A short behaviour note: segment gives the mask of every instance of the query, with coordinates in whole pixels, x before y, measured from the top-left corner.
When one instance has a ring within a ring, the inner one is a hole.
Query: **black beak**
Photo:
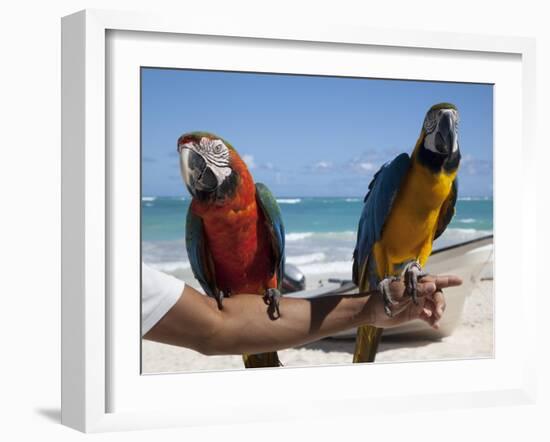
[[[452,152],[456,139],[456,133],[453,120],[450,113],[445,113],[442,117],[438,125],[437,131],[435,137],[435,146],[438,151],[442,154],[448,155]]]
[[[218,184],[216,177],[203,157],[188,147],[183,147],[180,151],[180,162],[182,175],[185,183],[191,195],[195,196],[199,192],[211,192],[215,190]]]

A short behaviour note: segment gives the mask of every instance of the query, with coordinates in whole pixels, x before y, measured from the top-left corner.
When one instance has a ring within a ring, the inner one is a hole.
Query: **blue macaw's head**
[[[458,109],[452,103],[441,103],[435,105],[430,108],[425,117],[418,146],[418,160],[432,171],[437,172],[445,171],[450,172],[454,171],[458,168],[461,156],[459,146],[458,132],[459,114]]]
[[[177,150],[179,154],[181,174],[187,188],[192,196],[203,201],[209,200],[214,201],[223,200],[236,190],[236,172],[233,167],[232,158],[234,150],[227,142],[213,134],[205,132],[192,132],[181,136],[178,140]]]

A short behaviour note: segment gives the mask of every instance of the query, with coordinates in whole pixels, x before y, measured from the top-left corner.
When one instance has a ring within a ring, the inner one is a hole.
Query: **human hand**
[[[406,294],[404,282],[398,280],[391,282],[389,286],[390,287],[391,297],[396,303],[390,307],[392,316],[388,316],[385,311],[383,298],[378,293],[371,295],[368,303],[374,315],[369,324],[381,328],[388,328],[397,326],[414,319],[421,319],[435,329],[439,329],[439,324],[446,306],[445,299],[442,290],[446,288],[461,285],[462,281],[458,276],[450,275],[442,276],[432,275],[428,275],[419,280],[418,287],[418,305],[413,304],[411,297]]]

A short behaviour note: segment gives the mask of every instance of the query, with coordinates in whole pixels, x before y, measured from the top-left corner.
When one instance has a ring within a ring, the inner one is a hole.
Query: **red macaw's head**
[[[178,140],[178,149],[180,160],[180,166],[183,179],[191,195],[201,201],[221,203],[225,200],[232,198],[243,175],[249,175],[248,169],[233,147],[228,142],[213,134],[205,132],[193,132],[182,135]]]

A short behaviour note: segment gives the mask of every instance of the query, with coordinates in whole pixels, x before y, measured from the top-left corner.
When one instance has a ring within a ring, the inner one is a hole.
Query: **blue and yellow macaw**
[[[458,140],[458,129],[459,115],[456,107],[449,103],[441,103],[431,107],[425,117],[419,138],[411,156],[403,153],[381,167],[370,184],[359,223],[353,266],[353,279],[360,291],[379,290],[383,296],[386,313],[391,316],[390,306],[395,302],[390,297],[389,282],[403,274],[407,292],[417,304],[416,281],[424,275],[422,269],[431,253],[433,241],[442,234],[454,215],[457,196],[457,173],[461,157]],[[372,326],[363,326],[358,329],[353,362],[373,362],[383,330]]]

